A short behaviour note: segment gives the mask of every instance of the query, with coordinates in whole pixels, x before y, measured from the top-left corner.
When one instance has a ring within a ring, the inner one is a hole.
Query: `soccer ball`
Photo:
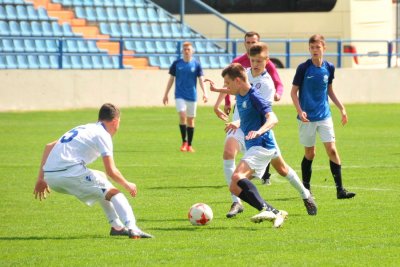
[[[194,225],[205,225],[210,223],[213,218],[213,213],[211,209],[207,204],[201,203],[196,203],[189,209],[188,218],[191,224]]]

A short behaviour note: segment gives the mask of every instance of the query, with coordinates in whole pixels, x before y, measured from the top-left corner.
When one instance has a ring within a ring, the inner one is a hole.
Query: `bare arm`
[[[163,99],[163,104],[166,105],[168,104],[168,95],[171,88],[174,82],[175,78],[174,76],[170,75],[170,77],[168,81],[167,85]]]
[[[204,78],[205,77],[202,76],[198,77],[198,78],[201,89],[203,93],[203,102],[206,103],[207,103],[208,99],[208,96],[206,91],[204,87]]]
[[[247,140],[248,140],[259,137],[260,136],[271,129],[278,123],[278,119],[274,112],[268,112],[265,116],[267,120],[266,121],[260,128],[259,130],[255,131],[250,131],[248,134],[245,138]]]
[[[293,85],[292,88],[291,93],[291,97],[294,105],[296,109],[298,115],[301,120],[301,121],[305,122],[309,122],[309,120],[307,118],[307,113],[302,110],[300,104],[298,96],[299,86]]]
[[[122,174],[118,169],[115,164],[114,160],[112,156],[107,156],[103,157],[103,162],[107,175],[113,179],[116,182],[121,185],[129,192],[132,197],[136,196],[137,192],[137,189],[135,184],[130,182],[126,180]]]
[[[341,113],[341,121],[342,125],[345,125],[348,121],[348,119],[346,111],[344,106],[341,102],[337,97],[333,90],[333,88],[332,84],[329,84],[328,87],[328,94],[333,103],[337,106]]]
[[[48,156],[53,148],[57,142],[57,140],[46,145],[43,153],[36,184],[34,190],[33,194],[35,195],[36,200],[39,196],[39,200],[46,199],[48,193],[49,194],[50,193],[50,189],[44,179],[44,175],[43,168],[44,165],[47,160]]]

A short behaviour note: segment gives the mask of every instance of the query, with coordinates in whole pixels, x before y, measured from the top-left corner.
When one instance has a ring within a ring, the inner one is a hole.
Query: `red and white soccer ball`
[[[213,213],[211,208],[206,204],[202,203],[195,203],[190,209],[188,214],[188,218],[192,225],[204,225],[208,224],[212,221],[213,217]]]

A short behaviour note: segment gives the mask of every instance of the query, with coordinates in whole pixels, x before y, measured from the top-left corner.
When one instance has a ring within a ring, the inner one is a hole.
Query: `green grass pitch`
[[[316,159],[313,164],[312,188],[319,208],[317,216],[308,216],[299,196],[286,180],[273,171],[272,186],[262,186],[258,180],[254,181],[263,197],[274,206],[289,212],[289,218],[281,229],[273,229],[270,223],[254,224],[248,219],[258,212],[246,203],[244,212],[232,220],[224,217],[230,206],[230,198],[222,170],[222,153],[224,138],[224,123],[217,119],[210,107],[199,107],[194,142],[195,154],[179,152],[180,141],[177,116],[173,108],[142,108],[122,109],[121,129],[113,139],[116,164],[128,180],[137,183],[139,192],[136,198],[129,198],[140,227],[157,238],[148,240],[132,240],[122,237],[110,237],[108,224],[100,206],[87,207],[73,197],[54,192],[44,201],[35,200],[32,194],[44,145],[60,137],[64,132],[77,125],[95,121],[97,114],[95,109],[49,112],[0,113],[0,179],[2,190],[0,210],[0,266],[259,266],[399,266],[400,259],[400,104],[380,105],[347,105],[349,124],[342,128],[338,109],[332,107],[338,148],[342,161],[344,186],[358,195],[352,200],[337,200],[333,179],[330,174],[328,159],[319,140]],[[294,106],[275,106],[275,111],[280,121],[274,131],[286,162],[300,174],[300,164],[304,151],[298,141]],[[213,209],[214,219],[210,225],[202,227],[191,226],[187,219],[189,206],[198,202],[207,203]],[[103,170],[101,160],[97,160],[90,168]]]

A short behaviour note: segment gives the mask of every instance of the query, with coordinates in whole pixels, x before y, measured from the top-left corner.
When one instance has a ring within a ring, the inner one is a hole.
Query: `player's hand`
[[[214,111],[218,118],[226,122],[229,120],[229,116],[225,113],[219,108],[217,107],[218,108],[214,108]]]
[[[282,96],[277,93],[275,93],[274,97],[274,101],[280,101],[281,97]]]
[[[228,105],[224,105],[224,112],[229,115],[231,111],[231,106],[229,103]]]
[[[235,122],[229,122],[231,123],[226,123],[225,126],[225,132],[228,133],[235,133],[236,131],[239,127]]]
[[[33,194],[35,195],[35,199],[39,198],[40,201],[46,199],[47,195],[50,194],[50,189],[46,182],[42,179],[38,179],[38,180],[35,186]]]
[[[205,93],[205,95],[203,95],[203,102],[206,103],[208,102],[208,97]]]
[[[345,123],[346,125],[348,121],[348,117],[346,111],[342,111],[342,117],[341,122],[344,127]]]
[[[246,137],[244,138],[247,140],[253,139],[258,137],[261,136],[260,132],[258,131],[250,131]]]
[[[302,122],[309,122],[308,118],[307,117],[307,113],[303,111],[300,113],[299,112],[299,117]]]
[[[137,194],[137,188],[135,184],[130,182],[127,182],[126,188],[129,192],[132,197],[135,197]]]
[[[205,79],[204,82],[209,82],[210,86],[210,91],[215,92],[217,92],[215,85],[215,84],[212,80],[208,79]]]
[[[168,97],[166,94],[163,98],[163,104],[166,105],[168,104]]]

